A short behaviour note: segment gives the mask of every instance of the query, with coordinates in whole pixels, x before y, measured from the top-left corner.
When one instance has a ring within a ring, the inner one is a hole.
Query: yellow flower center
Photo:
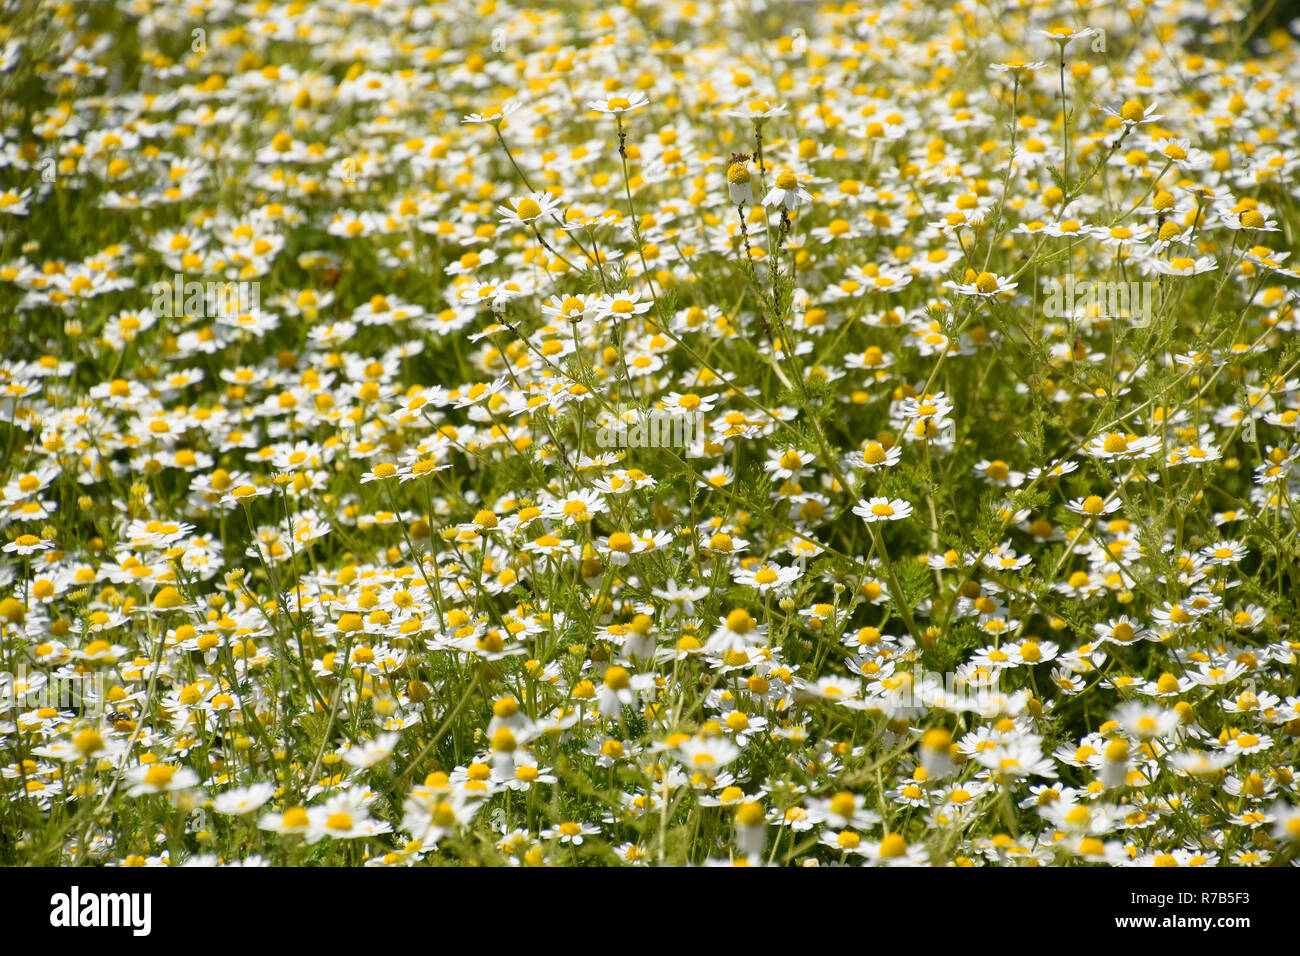
[[[896,858],[906,854],[908,847],[907,843],[902,836],[896,833],[892,833],[885,836],[881,842],[879,850],[879,855],[883,858]]]
[[[148,770],[143,779],[145,783],[152,787],[159,789],[164,788],[170,784],[176,772],[176,767],[170,765],[156,764]]]
[[[296,829],[303,828],[309,825],[309,819],[304,807],[292,807],[286,810],[282,818],[282,825],[286,828]]]
[[[747,632],[754,626],[754,622],[751,616],[743,609],[734,609],[728,616],[726,620],[726,625],[728,630],[734,633],[742,634]]]

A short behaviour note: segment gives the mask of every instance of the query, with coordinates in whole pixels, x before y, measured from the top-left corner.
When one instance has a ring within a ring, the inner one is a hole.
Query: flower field
[[[6,2],[0,38],[0,865],[91,866],[270,865],[1291,866],[1300,843],[1295,765],[1300,738],[1298,344],[1300,41],[1263,6],[1218,2],[579,2],[39,2]]]

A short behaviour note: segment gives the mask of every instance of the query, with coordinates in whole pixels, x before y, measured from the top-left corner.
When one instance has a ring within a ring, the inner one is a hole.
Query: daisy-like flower
[[[710,653],[725,653],[746,650],[763,642],[766,637],[766,628],[758,624],[746,610],[737,608],[720,620],[720,625],[713,633],[703,649]]]
[[[1182,724],[1182,715],[1177,711],[1149,705],[1136,701],[1130,701],[1121,706],[1116,712],[1114,716],[1126,733],[1135,739],[1144,741],[1163,738],[1173,733]]]
[[[885,834],[880,842],[864,843],[861,849],[862,853],[872,865],[884,867],[908,867],[925,866],[929,861],[928,854],[924,847],[914,844],[910,844],[898,833]]]
[[[1017,76],[1036,70],[1043,69],[1047,64],[1043,61],[1035,61],[1012,60],[1004,62],[992,64],[988,67],[992,73],[1011,73]]]
[[[1300,843],[1300,807],[1280,800],[1271,808],[1271,815],[1275,820],[1273,835],[1276,839],[1289,841],[1295,843]]]
[[[351,766],[360,769],[366,769],[380,764],[390,756],[399,739],[399,733],[385,733],[374,739],[361,742],[360,744],[346,747],[341,753],[342,759]]]
[[[1228,753],[1245,754],[1252,754],[1267,751],[1272,747],[1273,741],[1270,735],[1242,732],[1230,736],[1225,749]]]
[[[1098,35],[1099,31],[1092,27],[1079,28],[1062,25],[1056,25],[1044,30],[1035,30],[1036,34],[1054,42],[1063,50],[1072,42],[1077,39],[1088,39]]]
[[[10,188],[0,194],[0,211],[10,215],[25,216],[29,214],[30,210],[29,204],[34,192],[31,188],[18,192]]]
[[[1075,238],[1090,234],[1090,227],[1073,219],[1068,219],[1047,224],[1042,231],[1048,235],[1058,238]]]
[[[360,482],[364,484],[377,481],[386,481],[396,478],[400,478],[406,470],[402,469],[390,462],[379,462],[361,477]]]
[[[610,318],[624,321],[635,315],[644,314],[652,308],[654,302],[641,300],[641,293],[637,291],[629,291],[600,296],[592,306],[593,315],[598,321]]]
[[[729,737],[722,736],[714,737],[693,737],[681,743],[675,750],[675,756],[690,770],[712,776],[734,761],[740,756],[741,750]]]
[[[1007,781],[1029,776],[1052,777],[1056,770],[1051,760],[1043,756],[1041,749],[1041,738],[1028,733],[997,742],[989,748],[976,751],[975,760],[990,771],[994,780]]]
[[[698,484],[707,489],[714,489],[727,487],[736,479],[733,470],[728,465],[717,465],[702,472]]]
[[[1114,513],[1121,507],[1122,503],[1118,495],[1105,499],[1097,495],[1090,495],[1086,497],[1070,499],[1066,504],[1067,509],[1077,514],[1090,518],[1100,517]]]
[[[542,830],[539,835],[541,838],[549,840],[553,839],[558,840],[561,844],[577,846],[583,843],[585,837],[601,834],[600,829],[594,825],[575,821],[564,821],[554,827]]]
[[[976,464],[973,470],[974,474],[995,487],[1004,487],[1017,488],[1024,482],[1025,473],[1010,469],[1004,461],[998,460],[983,460]]]
[[[622,714],[623,707],[634,705],[640,692],[653,685],[654,674],[641,674],[633,675],[625,668],[619,665],[615,665],[606,669],[601,685],[597,692],[598,712],[607,717],[617,717]]]
[[[752,175],[747,165],[744,161],[730,163],[727,169],[726,176],[728,187],[728,197],[731,204],[739,206],[745,205],[754,206],[754,197],[752,187]]]
[[[407,467],[400,469],[399,478],[399,483],[404,484],[411,481],[430,477],[434,474],[452,466],[450,462],[438,463],[432,458],[418,458]]]
[[[660,400],[660,404],[668,411],[690,414],[706,414],[712,411],[715,403],[719,399],[715,396],[702,396],[694,392],[683,393],[672,391]]]
[[[1185,277],[1189,277],[1217,270],[1218,266],[1216,260],[1209,256],[1203,256],[1195,259],[1187,257],[1176,257],[1169,259],[1161,257],[1156,257],[1149,260],[1150,267],[1158,274]]]
[[[1212,564],[1223,566],[1229,566],[1239,562],[1249,555],[1249,549],[1239,541],[1230,540],[1206,546],[1199,552]]]
[[[574,543],[573,539],[563,539],[551,534],[545,534],[523,545],[524,551],[543,555],[549,557],[554,557],[568,554],[573,547]]]
[[[1213,157],[1207,153],[1192,146],[1189,140],[1169,137],[1158,139],[1158,148],[1165,157],[1173,161],[1176,166],[1185,172],[1199,172],[1209,168],[1214,162]]]
[[[767,460],[764,464],[764,468],[774,479],[778,480],[795,478],[803,473],[805,467],[816,460],[816,456],[809,452],[803,452],[792,448],[782,449],[768,449],[767,454]]]
[[[509,100],[499,106],[490,107],[479,113],[472,113],[462,117],[460,122],[467,125],[484,124],[499,126],[501,122],[521,107],[522,103],[516,100]]]
[[[521,749],[514,754],[513,775],[506,778],[498,776],[495,781],[506,789],[516,791],[527,791],[537,784],[553,784],[558,782],[558,778],[547,768],[539,766],[535,758],[525,750]]]
[[[269,486],[245,484],[234,487],[220,498],[220,503],[232,508],[237,508],[258,498],[272,493],[273,489]]]
[[[760,593],[765,593],[785,590],[791,584],[800,578],[802,572],[796,567],[784,567],[764,563],[753,569],[735,568],[732,572],[732,577],[739,584],[757,589]]]
[[[586,317],[592,314],[592,306],[595,301],[594,296],[578,294],[563,296],[553,296],[541,305],[542,314],[550,318],[575,323],[582,321]]]
[[[9,543],[5,544],[2,550],[6,553],[13,553],[23,556],[28,556],[41,551],[48,550],[55,547],[55,542],[46,540],[32,534],[22,534]]]
[[[306,833],[312,825],[306,809],[300,806],[288,807],[283,813],[267,813],[258,820],[258,828],[284,835],[301,835]]]
[[[741,106],[730,109],[725,112],[727,116],[740,119],[749,119],[758,122],[787,114],[788,110],[784,103],[774,103],[767,99],[757,97]]]
[[[1149,436],[1143,437],[1128,433],[1111,432],[1095,436],[1086,444],[1084,450],[1087,454],[1101,459],[1136,460],[1149,457],[1157,451],[1161,444],[1160,436]]]
[[[1054,462],[1043,468],[1036,467],[1031,469],[1028,474],[1029,481],[1036,481],[1042,476],[1053,478],[1059,478],[1074,472],[1079,468],[1078,463],[1072,460],[1067,459],[1060,461]]]
[[[623,114],[648,105],[649,101],[648,97],[643,91],[634,91],[630,92],[617,93],[602,100],[590,100],[585,104],[589,110],[607,114]]]
[[[774,186],[762,200],[763,206],[780,207],[787,211],[792,211],[812,201],[812,196],[802,186],[793,171],[786,169],[777,175]]]
[[[710,592],[710,588],[703,585],[695,587],[679,587],[674,579],[664,588],[657,588],[652,591],[653,596],[664,602],[663,618],[666,622],[680,615],[691,618],[696,613],[695,602],[704,599]]]
[[[974,652],[970,660],[971,664],[993,671],[1014,667],[1018,662],[1007,649],[989,646],[981,648]]]
[[[902,447],[894,445],[886,449],[879,441],[868,441],[859,452],[850,453],[846,458],[847,466],[853,469],[865,471],[868,475],[897,465],[902,456]]]
[[[388,822],[370,817],[368,807],[375,795],[364,787],[355,786],[330,798],[324,805],[308,808],[309,826],[306,833],[307,843],[312,844],[326,838],[337,839],[351,839],[371,837],[391,832],[392,827]]]
[[[1143,627],[1140,623],[1124,614],[1117,618],[1113,618],[1103,623],[1096,623],[1093,628],[1098,644],[1109,642],[1117,644],[1130,644],[1154,636],[1153,632]]]
[[[814,697],[842,704],[861,706],[862,686],[856,679],[836,676],[825,676],[813,681],[800,681],[800,692]]]
[[[1276,220],[1268,218],[1256,208],[1227,207],[1224,203],[1216,207],[1216,211],[1221,221],[1227,228],[1235,231],[1244,230],[1249,230],[1261,232],[1279,232],[1280,228]]]
[[[128,791],[128,796],[137,796],[184,791],[198,786],[199,779],[196,773],[188,767],[158,762],[131,768],[126,775],[132,785]]]
[[[547,191],[530,194],[521,198],[513,200],[511,205],[499,206],[497,210],[500,217],[499,221],[506,224],[522,226],[529,226],[544,216],[551,215],[560,204],[560,200]]]
[[[1018,284],[1009,278],[1000,276],[987,271],[976,274],[969,269],[965,283],[944,282],[944,287],[949,288],[961,294],[986,298],[1010,294],[1016,290]]]
[[[274,796],[276,789],[275,785],[265,782],[260,782],[248,786],[225,791],[213,797],[213,810],[224,815],[239,816],[255,812]]]
[[[1263,268],[1271,273],[1289,278],[1300,278],[1300,273],[1283,267],[1282,263],[1290,257],[1290,253],[1284,252],[1275,252],[1265,246],[1253,246],[1245,255],[1244,260],[1248,263]]]
[[[869,499],[861,500],[851,511],[868,523],[901,520],[910,516],[912,512],[912,505],[903,499],[890,499],[883,497],[874,497]]]
[[[1187,676],[1196,684],[1209,688],[1224,687],[1240,678],[1247,671],[1243,662],[1235,661],[1225,666],[1216,666],[1210,663],[1202,664],[1198,670],[1189,672]]]
[[[458,785],[450,783],[447,773],[435,772],[426,777],[422,785],[413,787],[403,805],[402,830],[428,845],[436,845],[443,837],[472,822],[483,800],[491,795],[491,787],[484,781],[472,781],[479,785],[472,790],[467,780]],[[490,777],[491,769],[484,767]]]
[[[637,538],[624,531],[616,531],[597,542],[597,549],[602,556],[609,559],[612,564],[620,567],[628,564],[632,555],[638,554],[648,550],[650,542],[643,538]]]
[[[1033,665],[1049,662],[1057,657],[1060,649],[1058,645],[1053,642],[1030,637],[1025,639],[1018,644],[1009,644],[1004,647],[1011,656],[1022,665]]]
[[[589,520],[596,515],[605,511],[607,507],[605,499],[598,493],[593,490],[579,489],[560,499],[553,501],[544,507],[542,516],[548,519],[557,519],[569,524]]]
[[[1103,111],[1108,115],[1120,119],[1125,129],[1130,129],[1136,126],[1152,123],[1162,118],[1156,111],[1158,104],[1154,101],[1144,106],[1139,100],[1127,100],[1118,108],[1104,107]]]
[[[1151,234],[1153,230],[1150,226],[1140,225],[1116,225],[1109,227],[1101,226],[1093,227],[1089,230],[1090,234],[1104,245],[1117,250],[1126,249],[1144,242]]]
[[[810,797],[804,802],[808,820],[814,823],[823,823],[837,830],[852,829],[865,830],[881,822],[879,814],[868,808],[866,798],[861,794],[856,794],[849,791],[841,791],[828,798],[818,798]]]
[[[459,290],[457,294],[459,299],[464,302],[487,306],[494,311],[502,311],[511,300],[523,295],[523,291],[515,282],[484,282],[472,281]]]

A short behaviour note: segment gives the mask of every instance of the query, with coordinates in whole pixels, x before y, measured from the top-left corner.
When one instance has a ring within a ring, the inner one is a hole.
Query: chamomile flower
[[[882,497],[874,497],[869,499],[862,500],[852,509],[853,513],[869,524],[879,522],[903,520],[910,516],[912,512],[912,505],[903,499],[890,499]]]
[[[1008,278],[985,271],[977,274],[972,273],[967,277],[967,281],[963,283],[945,282],[944,286],[960,294],[986,298],[1010,294],[1016,290],[1018,283]]]
[[[648,105],[649,99],[645,93],[638,90],[609,96],[602,99],[586,101],[587,109],[602,113],[619,115],[636,110]]]
[[[522,198],[512,200],[511,204],[498,207],[499,221],[508,225],[530,226],[545,216],[551,215],[560,206],[560,200],[548,192],[530,193]]]
[[[275,795],[276,786],[264,782],[225,791],[213,797],[213,811],[226,815],[237,816],[254,813]]]
[[[134,797],[166,793],[175,793],[198,787],[199,779],[196,773],[187,767],[169,763],[155,762],[132,768],[127,772],[127,778],[131,785],[127,795]]]
[[[793,211],[806,204],[812,202],[812,196],[803,187],[793,171],[786,169],[777,174],[774,185],[764,197],[762,201],[763,206],[779,207],[787,211]]]
[[[785,567],[764,563],[749,569],[743,568],[732,569],[732,577],[738,584],[756,589],[759,593],[778,592],[783,591],[800,578],[802,572],[796,567]]]
[[[1110,432],[1094,436],[1085,446],[1084,451],[1091,456],[1105,460],[1136,460],[1150,457],[1159,448],[1161,441],[1160,436],[1139,436],[1131,433]]]
[[[1108,106],[1103,108],[1103,112],[1120,120],[1126,130],[1137,126],[1152,123],[1162,118],[1156,111],[1159,103],[1153,101],[1147,105],[1138,100],[1132,99],[1126,101],[1117,108]]]
[[[754,196],[752,188],[752,174],[744,160],[729,165],[726,171],[726,177],[729,201],[736,206],[754,206]]]
[[[675,748],[674,755],[689,771],[715,775],[740,756],[740,748],[724,735],[710,738],[693,737],[683,742]]]

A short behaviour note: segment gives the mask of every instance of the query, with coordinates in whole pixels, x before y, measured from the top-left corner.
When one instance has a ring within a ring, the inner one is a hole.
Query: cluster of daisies
[[[670,0],[531,6],[498,0],[261,2],[68,3],[0,27],[0,297],[8,343],[0,368],[0,862],[87,865],[1076,865],[1288,865],[1300,844],[1295,768],[1300,712],[1295,621],[1300,575],[1296,237],[1298,44],[1282,29],[1250,36],[1243,3],[1164,0],[1077,11],[1075,4],[700,4]],[[1150,308],[1112,296],[1049,297],[1075,281],[1146,288]]]

